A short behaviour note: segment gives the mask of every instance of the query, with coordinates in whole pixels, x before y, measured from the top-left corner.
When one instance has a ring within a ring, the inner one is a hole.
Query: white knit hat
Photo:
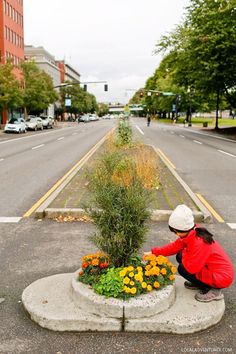
[[[193,214],[190,208],[185,205],[178,205],[172,213],[169,219],[169,226],[177,230],[183,231],[187,231],[193,228],[195,224]]]

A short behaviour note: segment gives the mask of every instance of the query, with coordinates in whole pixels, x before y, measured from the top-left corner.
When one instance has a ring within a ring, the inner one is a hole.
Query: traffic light
[[[141,91],[139,94],[139,95],[141,99],[144,95],[145,94]]]
[[[104,87],[104,91],[108,91],[108,84],[105,84]]]
[[[87,86],[86,83],[83,87],[84,91],[87,91]]]

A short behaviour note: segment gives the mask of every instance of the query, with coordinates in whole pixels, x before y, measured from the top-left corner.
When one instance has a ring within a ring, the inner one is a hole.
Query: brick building
[[[15,73],[18,78],[22,77],[21,76],[21,72],[17,67],[24,58],[24,37],[23,14],[23,0],[0,0],[0,64],[5,63],[7,59],[11,59],[15,66]],[[1,123],[5,124],[7,119],[7,112],[2,112],[2,121]]]

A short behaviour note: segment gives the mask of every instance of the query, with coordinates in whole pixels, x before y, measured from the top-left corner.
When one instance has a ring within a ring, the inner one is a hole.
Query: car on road
[[[26,131],[26,123],[24,119],[25,118],[19,117],[21,118],[11,118],[5,126],[4,128],[4,132],[7,133],[25,133]]]
[[[52,118],[52,117],[45,115],[40,115],[40,117],[43,121],[43,128],[45,129],[49,129],[51,128],[52,130],[53,126],[53,122],[54,123],[51,118]]]
[[[99,117],[95,114],[89,114],[89,117],[90,121],[95,121],[99,120]]]
[[[43,130],[43,121],[40,117],[34,116],[28,116],[28,118],[26,120],[26,126],[27,130],[32,130],[36,131],[39,130]]]
[[[80,118],[79,116],[78,123],[80,122],[82,122],[86,123],[90,121],[89,115],[88,114],[84,114],[86,115],[82,115]]]

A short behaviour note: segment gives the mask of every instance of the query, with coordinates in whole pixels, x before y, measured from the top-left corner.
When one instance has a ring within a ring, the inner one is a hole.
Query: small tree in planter
[[[141,148],[126,148],[131,145],[131,139],[119,138],[121,149],[113,148],[100,159],[97,166],[91,176],[90,189],[93,197],[91,207],[86,210],[99,230],[91,237],[93,242],[102,252],[83,257],[82,269],[80,272],[78,280],[86,284],[90,284],[97,293],[109,297],[114,297],[125,299],[152,291],[154,289],[159,289],[173,282],[176,269],[166,257],[150,255],[144,263],[136,254],[143,244],[148,230],[148,219],[150,215],[148,208],[151,196],[151,190],[156,184],[155,168],[150,165],[150,156],[146,160]]]
[[[111,262],[117,267],[124,266],[128,264],[132,256],[137,253],[145,240],[145,236],[148,230],[147,223],[150,213],[147,208],[148,206],[150,195],[148,190],[144,188],[136,172],[135,166],[132,160],[122,156],[120,153],[108,153],[103,156],[92,178],[90,186],[93,196],[93,207],[88,210],[89,215],[93,220],[99,231],[92,236],[92,240],[97,247],[109,255]]]

